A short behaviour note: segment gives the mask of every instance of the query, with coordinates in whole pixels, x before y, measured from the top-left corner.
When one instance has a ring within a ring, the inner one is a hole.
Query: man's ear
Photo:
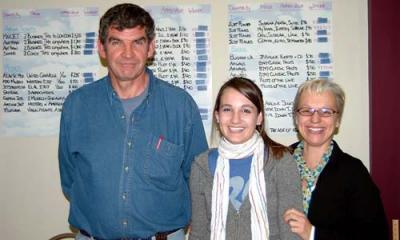
[[[101,42],[99,38],[97,41],[97,46],[98,52],[101,58],[104,59],[106,58],[106,51],[105,47]]]
[[[153,58],[155,53],[155,38],[154,38],[150,41],[149,46],[147,57],[149,59]]]

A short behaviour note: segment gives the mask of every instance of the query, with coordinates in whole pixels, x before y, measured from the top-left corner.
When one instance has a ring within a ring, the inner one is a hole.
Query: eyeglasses
[[[303,116],[313,116],[316,111],[320,117],[330,117],[334,115],[335,114],[339,113],[338,111],[328,108],[318,108],[320,109],[314,108],[304,107],[296,110],[296,112]]]

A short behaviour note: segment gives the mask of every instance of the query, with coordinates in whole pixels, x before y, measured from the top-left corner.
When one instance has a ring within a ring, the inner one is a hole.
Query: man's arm
[[[191,109],[190,113],[191,123],[189,126],[189,129],[187,129],[187,137],[185,141],[185,157],[183,165],[184,172],[184,176],[188,183],[189,180],[191,165],[195,157],[208,149],[208,145],[204,130],[203,124],[201,118],[200,113],[196,104],[190,96],[188,103]]]
[[[69,140],[68,113],[68,101],[64,102],[63,110],[61,116],[60,126],[58,154],[60,175],[62,190],[66,197],[70,200],[70,193],[73,181],[74,169],[73,163],[72,161],[72,157],[69,150]]]

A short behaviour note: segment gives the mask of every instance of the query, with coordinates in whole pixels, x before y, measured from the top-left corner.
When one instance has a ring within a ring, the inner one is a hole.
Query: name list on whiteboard
[[[332,79],[333,75],[332,56],[332,47],[331,2],[312,2],[305,2],[250,4],[237,4],[229,5],[229,49],[230,55],[229,60],[230,76],[245,76],[256,82],[263,92],[268,131],[277,134],[296,134],[292,118],[292,108],[293,100],[299,84],[309,79]]]
[[[93,31],[97,29],[98,17],[97,8],[71,8],[65,9],[6,10],[2,11],[3,23],[3,54],[2,107],[0,135],[49,135],[56,134],[58,130],[59,117],[65,97],[73,90],[96,79],[96,73],[99,67],[99,62],[96,47],[96,41],[97,33]]]
[[[210,39],[211,9],[210,5],[203,5],[179,5],[149,6],[148,10],[154,18],[156,25],[156,52],[153,63],[149,67],[153,70],[156,76],[174,85],[185,89],[194,99],[199,107],[204,126],[207,132],[211,132],[211,123],[212,115],[210,115],[211,97],[211,84],[212,80],[211,71],[211,50]]]

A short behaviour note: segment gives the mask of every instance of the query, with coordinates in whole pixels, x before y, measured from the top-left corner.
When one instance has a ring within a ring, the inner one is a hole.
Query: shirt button
[[[126,193],[123,193],[122,195],[122,199],[125,200],[126,200]]]
[[[129,168],[128,166],[125,166],[124,169],[125,172],[128,172]]]
[[[123,220],[122,224],[123,224],[124,227],[126,227],[128,223],[128,221],[127,220]]]
[[[125,119],[125,115],[121,115],[121,119]]]
[[[132,143],[130,141],[127,143],[129,148],[131,148]]]

